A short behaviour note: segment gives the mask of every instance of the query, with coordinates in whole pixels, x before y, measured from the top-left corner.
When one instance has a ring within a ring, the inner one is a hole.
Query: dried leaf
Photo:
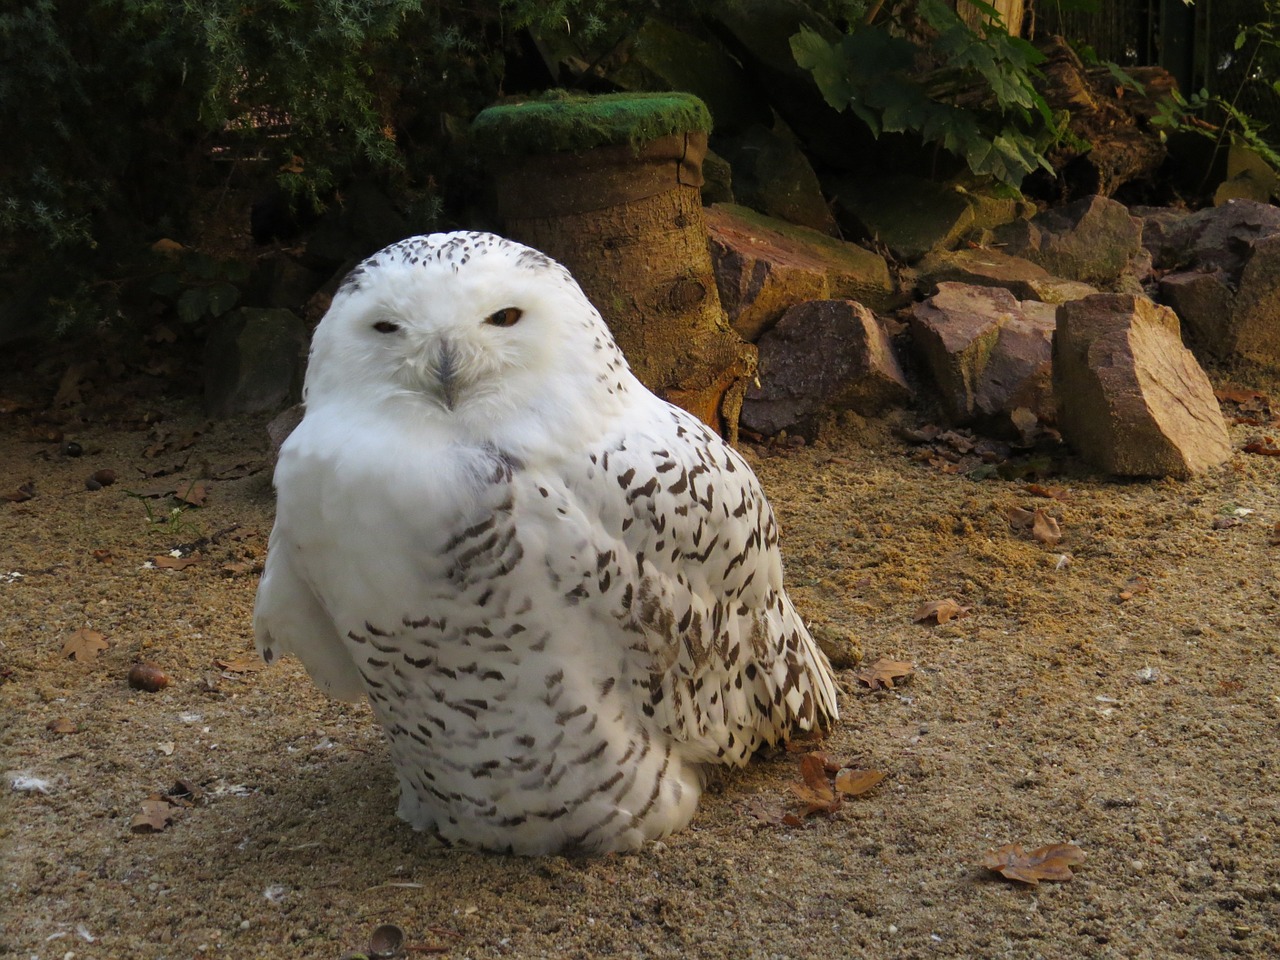
[[[1016,880],[1035,886],[1042,880],[1066,881],[1072,878],[1071,866],[1081,864],[1085,859],[1085,853],[1075,844],[1051,844],[1026,853],[1021,845],[1014,843],[986,852],[980,864],[1010,879]]]
[[[255,460],[242,463],[213,465],[208,472],[210,477],[216,481],[240,479],[257,473],[269,466],[266,460]]]
[[[78,725],[68,717],[58,717],[51,721],[46,725],[46,729],[57,734],[70,734],[78,732]]]
[[[927,602],[918,607],[912,616],[913,621],[918,623],[932,620],[937,624],[943,624],[953,619],[958,619],[967,616],[971,608],[961,605],[953,599],[948,598],[941,600]]]
[[[1032,535],[1037,541],[1050,545],[1055,545],[1061,540],[1062,534],[1058,521],[1043,510],[1038,508],[1034,512],[1034,518],[1032,526]]]
[[[895,681],[909,678],[914,672],[914,665],[908,662],[902,662],[879,658],[867,668],[855,673],[855,677],[868,685],[871,690],[894,688]]]
[[[1228,401],[1241,404],[1256,400],[1268,401],[1266,395],[1246,388],[1228,385],[1214,391],[1215,397],[1220,401]]]
[[[71,406],[82,401],[81,387],[86,379],[95,369],[97,365],[95,360],[72,364],[63,374],[53,400],[53,406],[57,408]]]
[[[204,506],[209,494],[209,482],[203,479],[193,481],[184,485],[179,485],[174,494],[177,499],[193,506],[200,507]]]
[[[800,758],[800,770],[803,782],[790,784],[790,790],[805,804],[804,817],[820,812],[831,813],[840,807],[842,801],[837,795],[828,778],[826,769],[827,761],[823,754],[811,753]]]
[[[240,655],[230,659],[215,659],[214,664],[221,670],[234,673],[256,672],[264,669],[267,665],[261,658],[253,655]]]
[[[1150,585],[1144,577],[1140,576],[1135,576],[1127,581],[1118,595],[1118,599],[1123,602],[1131,599],[1136,596],[1149,591]]]
[[[1280,445],[1278,445],[1276,439],[1270,436],[1266,436],[1260,439],[1249,442],[1243,448],[1245,452],[1269,456],[1280,456]]]
[[[1021,530],[1030,528],[1035,521],[1035,511],[1030,510],[1020,507],[1012,507],[1005,512],[1005,516],[1010,526],[1016,530]]]
[[[836,774],[834,786],[837,793],[843,796],[859,796],[869,791],[881,782],[887,776],[885,772],[873,770],[862,770],[851,768],[846,768],[841,770]]]
[[[1063,501],[1070,499],[1070,493],[1066,488],[1060,487],[1048,487],[1035,483],[1028,483],[1023,489],[1031,495]]]
[[[203,559],[201,555],[197,553],[186,557],[175,557],[170,554],[166,554],[158,555],[153,558],[153,563],[157,568],[166,569],[182,570],[191,565],[198,563]]]
[[[166,800],[154,796],[141,802],[141,812],[133,817],[130,824],[131,831],[135,833],[150,833],[163,831],[172,821],[177,808]]]
[[[32,499],[35,495],[35,487],[33,482],[27,482],[19,486],[16,490],[3,494],[3,498],[15,503],[22,502]]]
[[[98,631],[82,628],[71,634],[65,642],[61,650],[61,656],[81,662],[89,662],[96,658],[99,652],[108,648],[109,644],[104,635]]]

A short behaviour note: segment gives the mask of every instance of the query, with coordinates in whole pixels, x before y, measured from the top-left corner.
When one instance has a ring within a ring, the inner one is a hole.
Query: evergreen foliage
[[[630,0],[480,0],[462,5],[412,0],[273,0],[251,5],[238,0],[32,0],[0,7],[0,177],[0,252],[9,273],[20,273],[42,290],[26,304],[36,309],[71,310],[76,267],[101,275],[122,272],[104,258],[161,236],[181,236],[196,188],[212,179],[211,156],[250,158],[275,172],[292,196],[315,203],[353,170],[391,175],[412,166],[425,169],[429,181],[443,115],[466,119],[503,92],[504,51],[525,26],[597,34],[618,18]]]

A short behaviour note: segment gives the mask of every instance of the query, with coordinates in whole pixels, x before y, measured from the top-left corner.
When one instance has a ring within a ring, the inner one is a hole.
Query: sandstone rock
[[[841,178],[830,184],[834,202],[846,220],[853,220],[858,230],[884,244],[898,259],[914,262],[934,250],[943,250],[955,246],[975,224],[974,210],[964,194],[948,185],[913,177],[888,177],[869,179]]]
[[[741,421],[745,428],[766,435],[808,426],[817,414],[826,409],[850,409],[868,416],[890,406],[905,403],[911,395],[888,338],[869,309],[850,300],[819,300],[800,304],[788,309],[780,321],[759,340],[758,384],[749,388],[743,403]]]
[[[1053,346],[1053,382],[1058,401],[1058,422],[1065,439],[1089,462],[1107,472],[1124,475],[1189,477],[1226,461],[1232,452],[1225,423],[1206,374],[1181,342],[1175,313],[1144,298],[1118,294],[1102,294],[1059,306]]]
[[[1142,223],[1121,204],[1102,196],[1091,196],[1061,207],[1045,211],[1029,221],[1015,221],[994,230],[994,241],[1004,244],[1005,253],[1032,260],[1056,276],[1105,286],[1117,282],[1141,248]]]
[[[307,339],[305,326],[298,316],[286,309],[239,308],[218,319],[206,342],[203,364],[206,409],[212,416],[225,417],[278,410],[300,396]]]
[[[1009,255],[999,250],[980,247],[930,253],[917,266],[917,290],[930,295],[936,292],[939,282],[955,282],[984,287],[1000,287],[1008,290],[1020,299],[1041,299],[1036,293],[1035,283],[1046,283],[1053,279],[1045,269],[1029,260]]]
[[[778,321],[788,307],[809,300],[834,298],[855,300],[873,309],[888,309],[897,299],[885,259],[854,244],[839,241],[818,232],[779,221],[739,206],[718,204],[705,210],[715,276],[722,305],[731,323],[743,338],[753,341]]]
[[[1158,265],[1190,267],[1166,275],[1160,283],[1160,295],[1173,306],[1185,325],[1193,346],[1203,354],[1219,359],[1243,358],[1273,369],[1280,369],[1280,208],[1245,200],[1237,200],[1188,216],[1172,228],[1157,258]]]
[[[1169,266],[1172,258],[1172,253],[1181,243],[1180,237],[1181,225],[1191,214],[1186,210],[1168,207],[1133,206],[1129,208],[1130,215],[1140,219],[1142,226],[1142,242],[1144,247],[1151,255],[1156,266]]]
[[[1165,275],[1160,281],[1159,292],[1162,301],[1172,307],[1183,322],[1187,333],[1193,345],[1210,355],[1222,358],[1230,352],[1223,331],[1231,315],[1234,292],[1225,271],[1217,268],[1205,271],[1184,271]]]
[[[1280,207],[1247,200],[1232,200],[1220,206],[1202,210],[1170,223],[1163,231],[1164,242],[1152,251],[1156,267],[1164,269],[1192,267],[1196,269],[1223,269],[1230,273],[1238,273],[1250,246],[1258,239],[1280,232]]]
[[[1086,297],[1100,292],[1097,287],[1086,283],[1054,277],[1044,280],[1029,280],[1029,298],[1048,304],[1059,304]]]
[[[956,424],[977,423],[1006,433],[1019,429],[1013,413],[1020,408],[1030,410],[1039,420],[1052,420],[1054,415],[1050,368],[1054,307],[1033,301],[1019,301],[1007,289],[942,282],[934,296],[914,306],[911,327],[913,341],[936,382],[948,417]]]

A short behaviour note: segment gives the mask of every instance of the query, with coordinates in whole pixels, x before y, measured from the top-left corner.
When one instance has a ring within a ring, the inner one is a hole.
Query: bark
[[[548,254],[568,267],[609,326],[637,376],[654,392],[688,410],[733,441],[744,393],[756,366],[756,349],[733,332],[722,310],[713,273],[699,190],[701,152],[706,139],[690,133],[688,147],[682,142],[678,153],[655,156],[649,149],[639,156],[629,148],[606,148],[588,153],[535,158],[498,175],[499,204],[508,235]],[[562,198],[559,211],[551,209],[547,198]],[[636,183],[653,183],[657,191],[636,188]]]

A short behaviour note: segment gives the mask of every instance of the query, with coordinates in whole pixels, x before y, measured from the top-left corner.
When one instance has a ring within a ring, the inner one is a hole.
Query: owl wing
[[[599,523],[595,579],[582,588],[608,597],[604,615],[627,648],[627,677],[644,713],[688,747],[692,760],[743,764],[759,746],[787,739],[793,729],[825,727],[838,716],[832,670],[785,594],[776,520],[753,472],[741,456],[693,416],[659,401],[639,427],[634,422],[607,439],[593,455],[584,494]]]
[[[321,494],[315,479],[322,472],[300,462],[297,446],[304,431],[300,426],[282,449],[274,478],[278,493],[276,521],[270,537],[268,554],[256,596],[253,620],[257,650],[269,664],[283,654],[295,654],[321,689],[337,699],[355,700],[364,696],[363,682],[332,617],[313,588],[306,574],[307,564],[324,561],[318,510]]]

